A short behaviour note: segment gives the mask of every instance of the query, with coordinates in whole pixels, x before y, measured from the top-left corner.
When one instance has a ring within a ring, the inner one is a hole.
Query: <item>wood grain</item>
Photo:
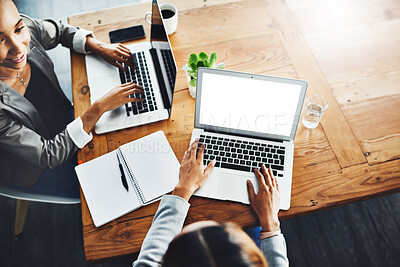
[[[355,28],[363,25],[379,23],[388,20],[394,20],[400,18],[400,6],[399,1],[395,0],[326,0],[322,1],[306,0],[287,0],[285,1],[293,13],[300,28],[305,36],[314,33],[325,33],[340,29],[344,29]]]
[[[322,177],[311,177],[305,176],[293,182],[291,208],[287,211],[280,211],[279,216],[280,220],[284,220],[334,207],[338,207],[354,201],[378,196],[387,193],[387,191],[394,192],[400,191],[400,161],[392,161],[371,167],[367,164],[362,164],[347,168],[340,172]],[[150,225],[158,203],[154,203],[127,215],[99,228],[91,226],[83,226],[85,248],[87,260],[93,260],[131,253],[138,251]],[[219,222],[233,221],[244,227],[257,225],[257,219],[248,205],[226,201],[221,201],[192,197],[191,206],[185,224],[189,224],[201,220],[213,220]],[[132,220],[132,215],[136,213],[136,218]]]
[[[188,146],[194,123],[194,113],[195,101],[188,95],[186,78],[181,68],[185,64],[190,53],[203,51],[219,53],[218,61],[226,63],[227,69],[305,79],[310,83],[309,93],[319,93],[326,97],[330,105],[319,126],[311,131],[299,124],[295,140],[295,148],[291,208],[287,211],[281,211],[279,216],[283,220],[335,207],[363,199],[399,191],[400,187],[400,161],[397,156],[399,140],[397,114],[392,122],[383,122],[369,132],[370,125],[377,125],[370,113],[384,114],[379,109],[394,110],[399,103],[396,97],[396,71],[374,73],[377,87],[379,79],[384,80],[388,77],[388,89],[381,93],[381,98],[370,101],[367,96],[375,90],[362,91],[362,87],[367,85],[367,76],[354,77],[350,80],[334,82],[333,93],[314,55],[285,2],[277,0],[269,2],[260,0],[236,1],[221,5],[215,5],[219,1],[206,2],[194,1],[175,2],[177,6],[184,3],[186,8],[180,9],[178,30],[170,37],[178,67],[178,74],[171,116],[168,120],[113,132],[96,137],[92,143],[79,153],[79,158],[85,161],[115,149],[121,145],[161,129],[165,132],[166,136],[180,161]],[[88,261],[93,261],[138,251],[158,206],[158,202],[144,207],[97,228],[93,224],[82,194],[82,218],[85,254]],[[234,221],[243,226],[257,225],[257,219],[249,206],[233,202],[194,197],[190,201],[191,207],[185,224],[210,218],[219,222]],[[138,4],[126,7],[70,17],[70,23],[83,27],[90,25],[99,39],[108,40],[107,30],[143,22],[141,15],[147,8],[140,9]],[[81,88],[87,84],[83,57],[73,54],[71,58],[73,65],[73,92],[76,116],[85,111],[89,104],[89,95],[81,93]],[[135,15],[130,14],[129,20],[123,12],[138,11],[138,20],[133,19]],[[122,14],[118,19],[111,15],[117,11]],[[358,87],[359,92],[345,89]],[[386,115],[377,117],[387,120]],[[302,1],[306,8],[309,2]]]
[[[327,79],[328,82],[332,82],[345,81],[352,78],[380,73],[385,73],[398,70],[400,65],[400,52],[398,48],[400,44],[400,23],[396,20],[390,20],[374,24],[370,24],[353,28],[348,28],[327,32],[307,35],[306,39]]]
[[[71,69],[72,81],[72,86],[75,90],[72,91],[73,98],[75,118],[81,115],[90,107],[90,93],[86,73],[86,67],[84,62],[84,56],[71,52],[71,65],[77,66]],[[78,156],[79,160],[87,161],[95,158],[109,151],[105,144],[106,136],[93,134],[93,139],[91,142],[78,152]]]
[[[317,61],[343,111],[345,116],[370,164],[375,164],[399,158],[399,126],[397,122],[400,115],[400,111],[397,107],[400,93],[400,52],[398,48],[400,44],[400,1],[390,0],[381,1],[377,0],[326,1],[314,5],[309,1],[296,1],[288,0],[287,2]]]
[[[374,164],[400,158],[400,135],[399,131],[400,127],[400,113],[398,108],[400,104],[400,94],[394,96],[378,98],[371,100],[344,106],[343,110],[347,117],[358,140],[359,140],[363,150],[367,157],[369,163]]]
[[[121,21],[128,21],[134,19],[143,18],[146,12],[151,10],[151,1],[143,3],[139,3],[111,8],[89,12],[73,15],[68,17],[68,22],[72,25],[79,26],[89,30],[93,30],[96,25],[113,23],[117,23]],[[167,3],[171,3],[175,5],[178,9],[178,13],[185,10],[198,8],[203,7],[212,6],[234,2],[239,0],[192,0],[188,1],[172,0],[160,0],[158,4]]]
[[[366,162],[366,160],[355,137],[325,79],[307,44],[290,11],[284,1],[280,0],[271,2],[268,10],[271,17],[274,18],[275,22],[281,29],[281,35],[282,41],[295,68],[300,78],[308,81],[309,85],[307,95],[316,94],[324,96],[328,102],[329,106],[320,123],[321,123],[330,144],[335,153],[341,167],[346,167]]]
[[[336,159],[336,157],[321,127],[319,125],[315,130],[310,130],[301,125],[299,125],[296,136],[295,142],[293,174],[293,187],[296,187],[298,183],[302,181],[302,177],[323,177],[335,173],[340,172],[341,168]]]
[[[291,207],[288,211],[280,212],[280,219],[292,218],[299,211],[308,206],[307,213],[311,213],[323,209],[335,207],[362,199],[371,198],[392,192],[396,192],[400,191],[400,161],[398,160],[375,165],[371,167],[367,164],[361,164],[342,169],[342,172],[332,174],[328,176],[309,179],[307,176],[302,177],[302,181],[296,180],[296,184],[293,182]]]
[[[343,106],[346,105],[371,100],[369,99],[385,97],[400,94],[400,68],[399,70],[369,75],[358,75],[343,81],[334,82],[330,83],[331,87],[336,98],[339,104]]]

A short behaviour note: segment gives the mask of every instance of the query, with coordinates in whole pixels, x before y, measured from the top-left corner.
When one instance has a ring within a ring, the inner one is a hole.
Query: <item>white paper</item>
[[[132,183],[125,173],[129,187],[129,191],[126,190],[121,181],[121,175],[115,150],[102,156],[83,164],[77,166],[75,169],[94,223],[97,227],[103,225],[142,206],[136,194]],[[121,148],[128,163],[132,169],[137,180],[145,196],[147,204],[153,200],[173,190],[179,179],[179,169],[180,165],[162,130],[137,140],[123,146]]]
[[[135,176],[145,197],[146,202],[149,202],[168,192],[172,191],[179,180],[179,171],[180,165],[167,139],[162,131],[158,131],[141,139],[122,146],[121,149],[127,161],[130,165]]]
[[[121,181],[121,176],[116,155],[116,150],[83,164],[79,165],[75,168],[76,172],[94,223],[97,227],[104,224],[129,212],[140,207],[141,204],[137,198],[132,185],[128,178],[129,191],[126,190]]]

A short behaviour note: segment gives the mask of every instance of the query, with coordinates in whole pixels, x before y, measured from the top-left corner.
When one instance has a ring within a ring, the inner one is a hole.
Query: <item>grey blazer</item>
[[[43,133],[45,127],[41,118],[38,112],[35,108],[28,100],[2,81],[0,81],[0,182],[3,182],[20,186],[32,186],[37,182],[44,169],[49,168],[54,168],[67,161],[76,152],[77,148],[66,129],[49,140],[47,140],[38,133]],[[43,79],[48,79],[52,86],[51,90],[55,90],[63,100],[67,102],[71,105],[61,89],[58,80],[54,71],[54,66],[51,60],[45,51],[53,48],[60,44],[71,49],[73,48],[74,36],[78,30],[77,28],[59,23],[52,20],[37,20],[21,15],[31,35],[31,41],[29,45],[27,56],[28,62],[33,65],[43,73]]]
[[[169,246],[170,243],[181,231],[190,205],[187,201],[180,197],[172,195],[164,195],[160,203],[157,211],[155,215],[151,226],[143,242],[140,253],[137,259],[133,264],[133,267],[159,267],[162,259]],[[269,267],[289,267],[289,262],[287,257],[286,242],[283,234],[279,234],[279,235],[261,240],[261,249],[267,260]]]

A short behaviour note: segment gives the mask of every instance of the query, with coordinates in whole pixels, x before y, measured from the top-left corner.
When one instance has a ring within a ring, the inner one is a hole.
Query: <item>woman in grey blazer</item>
[[[226,267],[244,266],[259,267],[280,267],[289,266],[286,249],[286,243],[283,235],[280,230],[280,223],[278,218],[280,195],[277,181],[271,170],[262,165],[261,171],[255,169],[259,189],[256,195],[252,184],[248,179],[247,186],[251,207],[257,215],[262,229],[260,233],[260,250],[255,244],[238,226],[232,223],[219,224],[213,221],[204,221],[196,222],[182,228],[190,206],[189,200],[193,194],[207,179],[215,164],[215,160],[211,161],[205,169],[203,165],[204,143],[197,153],[198,141],[196,139],[186,152],[182,160],[179,176],[179,181],[171,194],[163,196],[150,228],[144,240],[137,260],[133,263],[133,267],[164,267],[203,266]]]
[[[35,185],[46,170],[55,168],[69,161],[75,154],[78,148],[85,146],[92,138],[91,131],[97,121],[104,112],[114,109],[128,102],[141,101],[134,98],[129,98],[130,93],[143,93],[143,87],[130,83],[115,87],[106,95],[94,103],[82,116],[73,120],[72,106],[62,91],[54,71],[53,63],[45,51],[55,47],[60,44],[79,53],[95,53],[111,64],[123,69],[122,62],[132,66],[133,59],[129,50],[120,44],[106,44],[95,39],[91,32],[50,20],[36,20],[20,14],[11,0],[0,0],[0,181],[13,185],[28,187]]]

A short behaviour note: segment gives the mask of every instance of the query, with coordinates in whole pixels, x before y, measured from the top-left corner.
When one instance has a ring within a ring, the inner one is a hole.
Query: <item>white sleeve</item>
[[[87,36],[91,36],[94,37],[94,36],[93,32],[83,29],[79,29],[75,34],[73,38],[73,50],[79,53],[86,54],[90,53],[85,49],[86,39]]]
[[[81,117],[79,117],[67,125],[67,130],[72,140],[75,144],[75,145],[81,149],[82,148],[88,143],[92,140],[93,136],[91,132],[89,134],[84,131],[83,127],[83,123]]]

